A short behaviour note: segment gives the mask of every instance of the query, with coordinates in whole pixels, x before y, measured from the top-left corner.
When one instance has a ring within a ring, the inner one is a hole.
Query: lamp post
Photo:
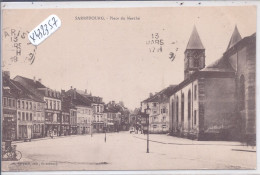
[[[147,153],[149,153],[149,121],[150,109],[148,103],[147,105],[147,109],[146,107],[145,112],[147,116]]]
[[[105,143],[106,141],[106,129],[107,127],[104,128],[105,132]]]

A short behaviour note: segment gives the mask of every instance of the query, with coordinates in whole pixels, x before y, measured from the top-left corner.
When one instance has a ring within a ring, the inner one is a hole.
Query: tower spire
[[[186,48],[186,50],[189,49],[205,49],[201,41],[200,37],[198,33],[195,25],[194,24],[193,30],[192,32]]]
[[[185,54],[184,63],[184,75],[185,79],[195,72],[205,67],[205,49],[202,43],[198,33],[195,24],[192,32],[185,51],[184,54]]]
[[[238,30],[237,26],[236,24],[232,35],[228,45],[227,50],[234,46],[237,42],[239,42],[242,38]]]

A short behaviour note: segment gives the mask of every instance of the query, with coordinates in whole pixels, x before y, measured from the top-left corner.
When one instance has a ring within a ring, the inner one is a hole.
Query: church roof
[[[221,59],[218,59],[214,62],[205,67],[204,69],[200,70],[201,71],[205,71],[220,72],[234,72],[234,70],[230,64],[228,60],[223,57],[219,58]]]
[[[202,43],[199,35],[197,31],[196,26],[194,26],[194,27],[189,40],[187,45],[186,50],[189,49],[205,49]]]
[[[236,25],[232,35],[228,45],[227,50],[234,46],[235,44],[239,42],[242,38],[237,28],[237,27]]]

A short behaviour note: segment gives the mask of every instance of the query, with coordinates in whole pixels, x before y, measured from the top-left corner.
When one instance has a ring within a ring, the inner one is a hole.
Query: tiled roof
[[[199,35],[197,31],[196,26],[194,26],[194,27],[189,40],[187,45],[186,49],[205,49],[202,43]]]

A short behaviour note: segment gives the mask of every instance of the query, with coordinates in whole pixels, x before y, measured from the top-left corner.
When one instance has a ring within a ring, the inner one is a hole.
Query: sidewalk
[[[256,147],[248,146],[246,146],[239,142],[229,141],[203,141],[191,140],[189,139],[176,137],[162,134],[149,134],[149,141],[152,142],[163,144],[180,145],[191,145],[189,146],[195,145],[199,145],[204,146],[202,145],[217,146],[224,146],[231,147],[231,150],[234,151],[241,151],[252,152],[256,152]],[[133,134],[133,138],[134,137],[138,139],[147,140],[147,135],[141,134]]]
[[[83,135],[68,135],[66,136],[56,136],[52,138],[54,139],[65,138],[70,137],[81,136],[85,136]],[[32,140],[28,142],[36,141],[45,140],[46,140],[50,139],[49,140],[53,139],[50,137],[45,137],[41,138],[31,139]],[[12,143],[23,143],[26,141],[22,140],[18,140],[16,141],[12,141]]]

